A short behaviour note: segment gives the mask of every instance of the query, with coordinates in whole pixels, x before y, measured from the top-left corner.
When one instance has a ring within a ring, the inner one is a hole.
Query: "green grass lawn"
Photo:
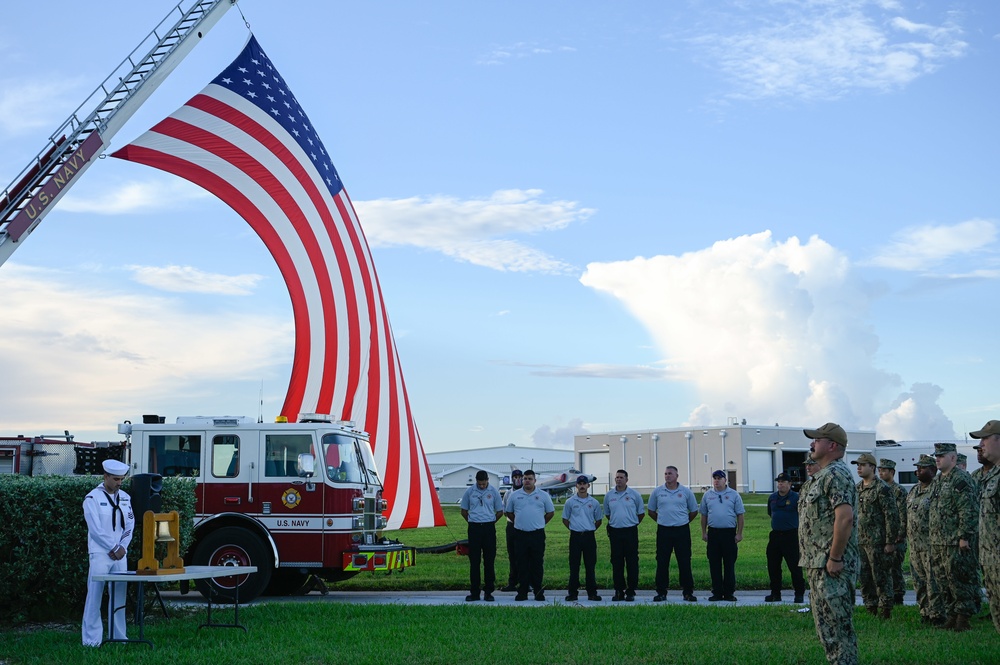
[[[444,554],[418,554],[415,567],[390,575],[363,574],[336,585],[339,590],[407,590],[466,589],[468,585],[468,558],[451,552]],[[766,494],[742,495],[746,506],[744,539],[740,545],[736,571],[737,589],[769,589],[765,552],[771,523],[766,510]],[[561,522],[562,504],[556,504],[555,516],[546,528],[545,588],[564,590],[569,582],[568,553],[569,532]],[[466,538],[466,526],[457,507],[446,506],[444,512],[448,526],[387,532],[387,536],[413,546],[424,547],[445,544]],[[647,517],[639,524],[640,542],[640,589],[654,590],[656,524]],[[705,546],[700,536],[700,522],[698,517],[692,523],[692,566],[696,589],[709,589],[711,585]],[[599,588],[612,588],[609,544],[603,524],[597,535],[598,552],[597,577]],[[498,541],[497,574],[500,585],[506,582],[509,566],[505,542],[505,520],[501,520],[497,527]],[[671,589],[679,589],[676,558],[671,563]],[[784,588],[791,589],[790,575],[785,569]]]
[[[155,613],[149,617],[146,634],[157,646],[109,644],[99,649],[81,647],[79,623],[36,630],[0,631],[0,662],[4,665],[133,663],[139,665],[309,664],[476,663],[610,664],[615,663],[768,664],[825,663],[811,616],[790,611],[788,607],[655,606],[651,605],[589,607],[560,605],[540,607],[454,606],[357,605],[320,601],[307,603],[271,603],[248,606],[239,613],[249,632],[231,629],[196,629],[205,616],[203,611],[167,620]],[[899,608],[888,623],[859,612],[855,617],[862,663],[993,664],[1000,662],[1000,640],[989,622],[975,620],[973,631],[957,634],[919,626],[916,607]]]
[[[60,626],[27,626],[0,630],[0,665],[67,663],[107,663],[219,665],[231,663],[263,664],[378,663],[538,662],[546,665],[629,663],[756,664],[825,662],[811,616],[787,606],[726,607],[678,605],[580,606],[561,604],[525,607],[461,604],[446,606],[363,605],[317,599],[310,603],[265,602],[241,608],[240,617],[250,633],[232,629],[196,629],[204,619],[204,610],[175,608],[169,621],[154,610],[148,616],[146,635],[156,643],[155,651],[143,645],[108,645],[98,650],[81,647],[79,620]],[[889,622],[877,621],[863,611],[855,613],[862,663],[993,664],[1000,662],[1000,639],[990,622],[973,619],[973,630],[958,635],[920,626],[916,607],[897,608]],[[415,567],[393,575],[360,575],[337,585],[336,589],[381,590],[466,589],[469,561],[453,553],[419,556]],[[767,588],[765,552],[769,523],[764,506],[747,505],[745,536],[736,570],[740,588]],[[556,516],[547,528],[546,587],[565,588],[568,576],[568,533],[560,521],[561,507],[557,505]],[[458,508],[444,509],[449,526],[396,532],[391,535],[417,547],[446,544],[466,537]],[[655,525],[647,519],[640,526],[641,588],[651,589],[655,570]],[[704,547],[697,521],[694,525],[694,579],[699,590],[710,586]],[[598,578],[603,587],[610,586],[607,537],[599,533]],[[500,545],[498,576],[504,581],[507,571],[503,523],[497,526]],[[763,504],[764,496],[744,496],[746,504]],[[215,617],[217,621],[229,620],[230,609]]]

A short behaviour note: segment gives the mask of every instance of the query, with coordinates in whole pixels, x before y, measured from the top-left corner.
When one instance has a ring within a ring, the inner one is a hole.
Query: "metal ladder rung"
[[[71,153],[76,150],[92,132],[100,131],[103,139],[109,139],[120,127],[113,124],[118,113],[126,108],[138,89],[150,82],[150,74],[173,55],[205,20],[219,9],[224,13],[224,4],[233,4],[236,0],[180,0],[175,7],[96,89],[84,104],[90,105],[92,96],[103,93],[103,99],[89,115],[82,115],[83,105],[75,110],[50,139],[51,144],[38,154],[7,188],[0,191],[0,246],[10,239],[8,222],[23,208]],[[0,266],[11,255],[8,249],[0,249]],[[156,39],[151,49],[142,57],[150,38]],[[56,140],[55,136],[64,131],[69,135]],[[168,20],[174,21],[173,27],[167,28]],[[111,134],[104,136],[105,132],[112,126]],[[167,30],[161,37],[161,27]]]

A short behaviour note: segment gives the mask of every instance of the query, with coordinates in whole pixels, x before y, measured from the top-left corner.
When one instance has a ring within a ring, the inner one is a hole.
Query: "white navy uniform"
[[[119,545],[126,551],[133,536],[135,519],[129,495],[121,490],[109,497],[103,482],[91,492],[83,500],[83,509],[88,528],[88,548],[89,558],[88,591],[85,603],[82,626],[82,641],[85,646],[101,646],[103,630],[100,606],[104,590],[104,582],[91,580],[91,576],[113,572],[123,572],[127,570],[126,556],[114,561],[109,554]],[[120,639],[126,638],[126,617],[125,613],[126,583],[115,582],[113,596],[118,612],[113,610],[109,596],[108,611],[108,621],[114,623],[113,638]]]

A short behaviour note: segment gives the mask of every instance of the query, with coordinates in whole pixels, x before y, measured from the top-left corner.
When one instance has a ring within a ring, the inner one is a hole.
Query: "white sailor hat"
[[[102,464],[105,473],[114,476],[123,476],[127,474],[129,470],[129,465],[114,459],[106,459]]]

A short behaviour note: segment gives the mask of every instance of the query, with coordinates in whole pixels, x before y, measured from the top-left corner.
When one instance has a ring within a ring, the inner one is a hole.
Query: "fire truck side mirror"
[[[315,473],[315,459],[314,455],[307,453],[298,454],[297,463],[297,469],[299,477],[311,478]]]

